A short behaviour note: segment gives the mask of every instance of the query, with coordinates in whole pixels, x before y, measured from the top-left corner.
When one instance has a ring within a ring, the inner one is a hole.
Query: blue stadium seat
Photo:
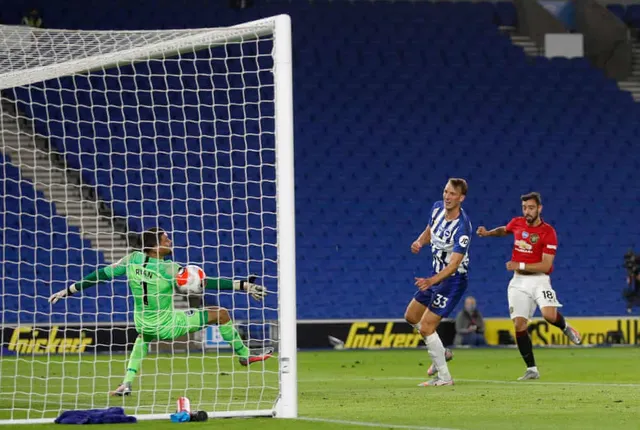
[[[625,19],[625,7],[624,5],[616,4],[608,4],[606,7],[611,13],[617,17],[622,21],[626,20]]]
[[[263,3],[239,12],[209,4],[210,12],[194,14],[169,2],[140,15],[141,4],[116,9],[104,2],[95,5],[95,15],[81,16],[71,7],[64,13],[50,8],[60,27],[107,28],[102,16],[111,16],[111,28],[183,28],[209,25],[206,16],[216,16],[216,25],[227,25],[284,12],[293,16],[298,298],[299,318],[399,317],[413,290],[412,277],[430,271],[427,257],[408,254],[408,244],[424,227],[425,214],[448,176],[469,178],[471,190],[465,204],[475,225],[500,225],[518,213],[518,195],[535,188],[545,196],[545,217],[557,227],[561,244],[554,281],[568,315],[617,314],[624,308],[621,297],[594,304],[590,298],[619,274],[619,259],[626,248],[640,243],[638,200],[624,200],[606,185],[629,184],[640,166],[632,154],[640,131],[628,118],[640,110],[630,96],[586,60],[529,58],[495,27],[517,25],[517,13],[512,2],[371,2],[299,2]],[[273,77],[267,72],[269,56],[243,62],[236,46],[210,50],[222,59],[210,60],[207,50],[185,55],[189,62],[151,61],[81,77],[48,82],[45,92],[36,87],[15,90],[24,112],[34,118],[35,127],[82,177],[135,233],[157,224],[173,231],[176,261],[204,264],[206,272],[229,276],[250,271],[276,273],[266,259],[276,261],[274,151],[256,149],[274,147]],[[4,208],[20,207],[22,216],[8,211],[2,218],[5,266],[18,263],[23,252],[38,261],[35,276],[45,276],[50,287],[82,275],[79,261],[92,267],[104,261],[29,184],[20,179],[18,170],[5,162],[5,195],[0,201]],[[501,269],[509,243],[474,240],[471,250],[471,288],[486,316],[505,316],[507,275]],[[124,320],[131,308],[122,282],[84,299],[68,302],[75,319]],[[593,235],[616,207],[625,213],[615,224],[626,232],[624,237]],[[640,24],[640,6],[608,6],[633,27]],[[571,206],[576,194],[589,201],[588,214]],[[577,265],[587,276],[577,283],[574,275]],[[256,48],[255,42],[242,46],[245,56]],[[6,279],[4,288],[17,288],[16,280]],[[102,294],[120,294],[113,300],[104,300]],[[74,85],[78,91],[61,91]]]
[[[626,7],[624,17],[624,21],[630,26],[636,28],[640,27],[640,5],[635,4],[631,4]]]

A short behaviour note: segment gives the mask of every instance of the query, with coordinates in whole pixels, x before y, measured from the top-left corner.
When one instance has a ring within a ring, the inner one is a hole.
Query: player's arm
[[[415,278],[416,281],[415,284],[420,290],[425,290],[434,285],[438,284],[455,273],[456,272],[465,255],[454,251],[451,255],[450,262],[439,272],[435,275],[429,278]]]
[[[512,232],[507,230],[507,226],[500,226],[495,228],[491,230],[487,230],[484,226],[480,226],[477,230],[477,235],[480,237],[502,237],[507,235]]]
[[[97,285],[102,282],[106,281],[125,274],[128,260],[128,256],[121,259],[117,262],[99,269],[90,273],[80,281],[72,284],[65,289],[59,291],[50,296],[49,301],[51,304],[55,304],[59,300],[70,296],[83,290]]]
[[[438,203],[434,203],[431,209],[429,222],[425,229],[411,245],[411,252],[415,254],[419,253],[422,247],[431,243],[431,224],[433,221],[433,216],[437,208]]]
[[[251,295],[255,300],[262,300],[267,296],[267,291],[265,287],[255,283],[256,277],[257,276],[251,275],[246,279],[235,280],[222,278],[206,278],[204,284],[205,289],[216,290],[220,291],[223,290],[229,290],[244,291]]]
[[[538,273],[547,273],[551,270],[555,256],[555,255],[544,253],[542,255],[542,261],[535,263],[526,263],[510,261],[507,267],[508,270],[518,270],[527,272]]]
[[[433,285],[437,284],[454,274],[458,269],[464,257],[464,254],[456,252],[453,252],[449,263],[442,270],[432,277]]]
[[[418,253],[424,245],[428,245],[431,241],[431,226],[427,225],[425,229],[419,236],[411,245],[411,251],[414,253]]]

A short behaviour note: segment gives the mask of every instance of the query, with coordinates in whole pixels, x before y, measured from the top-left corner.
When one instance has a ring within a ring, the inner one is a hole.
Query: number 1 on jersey
[[[143,304],[146,306],[148,306],[149,302],[148,301],[148,289],[147,282],[145,281],[142,282],[143,294]]]

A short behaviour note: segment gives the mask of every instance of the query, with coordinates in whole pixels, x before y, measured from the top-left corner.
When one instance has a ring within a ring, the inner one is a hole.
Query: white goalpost
[[[297,417],[296,297],[291,18],[282,15],[227,28],[145,31],[94,31],[52,30],[0,25],[0,262],[1,278],[0,424],[49,423],[66,410],[120,407],[140,419],[169,419],[179,397],[189,397],[192,410],[205,410],[211,418],[249,416]],[[204,297],[189,298],[175,294],[174,307],[184,309],[215,305],[227,308],[247,347],[258,349],[275,347],[273,359],[243,367],[214,326],[172,342],[154,343],[135,380],[131,397],[111,397],[106,394],[122,381],[136,334],[133,319],[133,300],[124,279],[106,281],[50,306],[47,297],[140,247],[140,234],[153,226],[167,230],[173,243],[173,262],[200,265],[210,277],[244,280],[253,274],[270,292],[262,303],[239,291],[207,291]]]

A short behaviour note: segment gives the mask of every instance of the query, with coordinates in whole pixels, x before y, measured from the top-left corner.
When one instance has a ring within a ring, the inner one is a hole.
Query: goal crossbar
[[[197,30],[175,30],[170,33],[179,37],[122,50],[116,48],[113,52],[76,59],[54,64],[19,69],[0,74],[0,90],[31,84],[70,75],[89,72],[93,70],[102,70],[133,62],[178,55],[185,52],[190,52],[222,45],[229,42],[246,41],[273,33],[277,17],[273,17],[249,22],[226,28],[212,28]],[[6,38],[23,37],[36,37],[45,30],[34,28],[0,25],[0,37]],[[102,31],[91,33],[110,35],[128,35],[156,33],[161,32],[137,31]],[[62,32],[66,30],[46,30],[48,33]]]

